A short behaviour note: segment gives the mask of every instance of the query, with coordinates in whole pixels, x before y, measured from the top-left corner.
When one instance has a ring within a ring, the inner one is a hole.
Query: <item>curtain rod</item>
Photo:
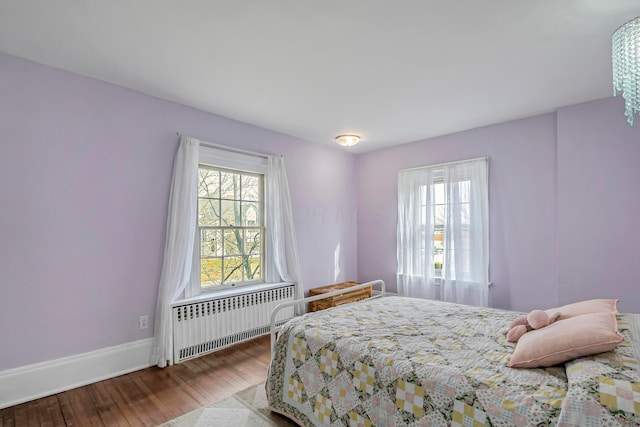
[[[432,168],[445,166],[474,161],[481,160],[486,160],[489,158],[487,157],[479,157],[477,158],[469,159],[457,161],[448,162],[436,164],[417,167],[411,168],[401,169],[401,171],[409,171],[423,169],[428,168]]]
[[[200,140],[200,139],[185,135],[183,135],[178,132],[176,133],[179,138],[183,136],[194,139],[198,140],[201,146],[206,146],[204,147],[219,149],[227,151],[232,152],[248,155],[261,158],[267,159],[270,157],[266,154],[247,150],[209,142]]]

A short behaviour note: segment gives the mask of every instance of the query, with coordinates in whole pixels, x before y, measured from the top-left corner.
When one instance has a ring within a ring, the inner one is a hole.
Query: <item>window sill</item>
[[[444,280],[440,277],[436,277],[434,280],[434,285],[437,286],[441,286],[443,281]],[[488,282],[487,287],[490,288],[493,284],[492,282]]]
[[[280,283],[258,284],[246,285],[218,290],[200,294],[196,296],[178,300],[172,303],[172,307],[184,305],[196,302],[206,301],[208,300],[232,296],[236,296],[245,294],[249,294],[257,291],[261,291],[283,287],[292,284],[291,282],[278,282]]]

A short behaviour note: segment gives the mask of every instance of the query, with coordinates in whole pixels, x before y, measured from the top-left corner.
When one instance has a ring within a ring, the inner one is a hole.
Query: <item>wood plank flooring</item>
[[[230,348],[162,369],[155,367],[142,370],[15,406],[0,410],[0,427],[47,426],[114,426],[121,427],[156,426],[200,407],[210,405],[250,386],[265,381],[270,360],[269,335]]]

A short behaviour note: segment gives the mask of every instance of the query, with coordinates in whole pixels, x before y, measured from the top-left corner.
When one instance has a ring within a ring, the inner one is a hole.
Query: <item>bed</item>
[[[640,420],[640,314],[613,314],[622,341],[611,351],[580,357],[554,366],[528,369],[507,367],[516,345],[508,342],[501,330],[522,313],[395,296],[384,296],[299,316],[283,325],[273,345],[272,358],[266,385],[269,409],[286,416],[302,426],[447,426],[548,426],[639,426]]]

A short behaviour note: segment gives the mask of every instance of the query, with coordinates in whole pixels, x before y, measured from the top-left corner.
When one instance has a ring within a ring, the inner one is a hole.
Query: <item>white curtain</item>
[[[431,196],[432,169],[425,168],[418,171],[408,170],[400,171],[398,181],[398,218],[397,241],[397,258],[398,266],[397,283],[399,295],[431,299],[436,299],[435,276],[433,257],[433,243],[429,241],[429,236],[434,236],[433,221],[426,221],[424,210],[427,198]]]
[[[400,171],[398,185],[398,231],[397,236],[398,288],[400,295],[428,298],[479,306],[488,306],[489,265],[488,168],[486,158]],[[437,275],[435,265],[435,231],[437,226],[441,227],[442,249],[442,267]]]
[[[271,254],[276,269],[268,279],[272,282],[281,281],[292,282],[296,284],[296,300],[304,297],[302,279],[298,254],[293,214],[288,183],[283,157],[269,156],[267,175],[266,225],[270,239],[272,249]],[[298,305],[296,309],[296,314],[304,313],[304,307]]]
[[[182,295],[189,281],[192,266],[197,212],[197,180],[199,149],[199,141],[182,135],[174,163],[174,170],[171,184],[163,265],[160,280],[155,315],[154,347],[158,352],[152,356],[152,362],[160,367],[173,364],[173,347],[170,305]]]

